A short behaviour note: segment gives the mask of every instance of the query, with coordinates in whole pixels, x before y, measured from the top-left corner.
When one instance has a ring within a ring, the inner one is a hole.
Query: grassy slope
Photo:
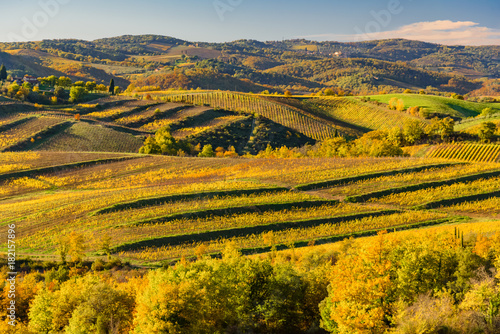
[[[464,131],[472,133],[476,133],[480,126],[483,122],[492,122],[498,124],[500,121],[500,112],[492,117],[485,118],[481,118],[470,120],[471,121],[468,120],[455,126],[455,131]]]
[[[369,96],[371,99],[388,104],[391,98],[395,97],[403,100],[405,104],[405,108],[416,106],[427,108],[430,112],[450,115],[462,118],[477,116],[483,109],[488,107],[500,111],[500,103],[478,103],[459,100],[450,98],[428,95],[406,94],[385,94],[383,95],[373,95]]]

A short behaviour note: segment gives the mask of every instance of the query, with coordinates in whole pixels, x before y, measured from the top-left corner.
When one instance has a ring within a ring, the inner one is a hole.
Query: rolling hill
[[[489,143],[478,143],[478,137],[471,135],[486,118],[476,116],[487,107],[500,112],[500,104],[493,98],[476,98],[482,103],[438,96],[445,91],[470,93],[483,83],[448,73],[431,72],[421,67],[442,65],[429,62],[442,56],[445,67],[472,59],[491,68],[495,77],[495,48],[445,47],[427,43],[399,40],[353,43],[315,42],[300,40],[272,42],[241,40],[229,43],[192,43],[164,36],[142,35],[89,41],[67,40],[0,44],[10,75],[34,73],[69,75],[75,80],[106,82],[113,77],[119,86],[134,82],[124,93],[85,92],[80,82],[65,90],[46,83],[58,93],[1,83],[0,110],[0,222],[1,272],[10,278],[0,287],[0,305],[15,305],[16,329],[11,327],[5,310],[0,332],[140,333],[270,333],[381,332],[408,333],[423,328],[430,332],[493,333],[500,323],[498,273],[500,266],[500,146],[494,133]],[[388,109],[387,101],[400,98],[405,107],[419,106],[438,116],[453,116],[462,132],[449,134],[451,122],[426,120],[425,115]],[[434,94],[401,94],[404,88],[426,87]],[[476,63],[458,70],[477,76],[483,69]],[[384,90],[395,94],[368,94]],[[498,122],[498,113],[487,119]],[[387,151],[394,157],[380,156]]]
[[[400,40],[387,40],[353,43],[317,42],[298,40],[275,42],[262,42],[250,40],[242,40],[226,43],[189,42],[166,36],[142,35],[138,36],[123,36],[92,41],[72,40],[46,40],[39,42],[15,43],[0,43],[0,61],[6,64],[11,74],[19,75],[30,74],[37,76],[68,75],[75,80],[95,80],[106,84],[112,77],[123,89],[132,81],[155,86],[155,78],[148,79],[153,75],[170,75],[177,70],[189,77],[191,72],[198,69],[211,69],[207,78],[195,78],[189,84],[175,83],[160,88],[195,88],[249,91],[279,90],[311,91],[328,87],[338,87],[354,92],[373,92],[381,90],[422,89],[431,86],[441,91],[449,91],[464,94],[475,91],[488,84],[484,81],[473,81],[481,77],[494,79],[499,77],[499,47],[450,47],[414,41]]]

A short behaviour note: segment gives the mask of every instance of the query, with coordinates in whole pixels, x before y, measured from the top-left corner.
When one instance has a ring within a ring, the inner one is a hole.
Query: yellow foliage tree
[[[329,294],[320,306],[323,320],[322,324],[323,328],[340,333],[381,333],[388,327],[388,317],[390,313],[390,305],[389,300],[392,287],[390,276],[391,263],[387,258],[386,243],[382,234],[378,238],[373,244],[363,247],[358,254],[352,254],[342,257],[334,267],[330,279],[331,283],[328,288]]]

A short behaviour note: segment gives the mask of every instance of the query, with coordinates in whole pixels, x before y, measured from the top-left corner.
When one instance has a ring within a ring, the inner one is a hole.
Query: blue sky
[[[171,36],[191,41],[223,42],[239,39],[275,40],[299,38],[346,41],[400,37],[446,44],[500,44],[500,1],[496,0],[352,0],[348,1],[326,0],[297,1],[293,0],[146,0],[139,1],[130,0],[21,0],[2,3],[2,19],[0,23],[0,41],[53,39],[62,38],[74,38],[90,40],[127,34],[157,34]]]

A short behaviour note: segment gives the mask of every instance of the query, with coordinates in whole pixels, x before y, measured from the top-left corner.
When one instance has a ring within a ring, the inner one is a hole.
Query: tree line
[[[156,270],[133,269],[113,260],[107,263],[97,259],[90,267],[77,256],[65,264],[44,264],[45,270],[29,270],[29,266],[24,266],[17,277],[16,303],[17,309],[16,328],[9,327],[7,314],[8,290],[5,282],[0,297],[2,321],[0,327],[3,333],[176,333],[344,333],[420,333],[424,332],[471,333],[496,333],[500,328],[500,290],[496,271],[499,267],[500,234],[466,234],[457,227],[435,231],[397,234],[380,232],[378,236],[361,240],[347,239],[333,246],[299,250],[293,248],[283,252],[277,252],[269,235],[271,251],[261,256],[244,257],[228,242],[221,259],[214,259],[205,254],[203,246],[198,247],[196,261],[184,259]],[[73,236],[73,253],[83,241]],[[9,271],[5,265],[1,271],[4,276]],[[34,268],[42,264],[30,262]]]

